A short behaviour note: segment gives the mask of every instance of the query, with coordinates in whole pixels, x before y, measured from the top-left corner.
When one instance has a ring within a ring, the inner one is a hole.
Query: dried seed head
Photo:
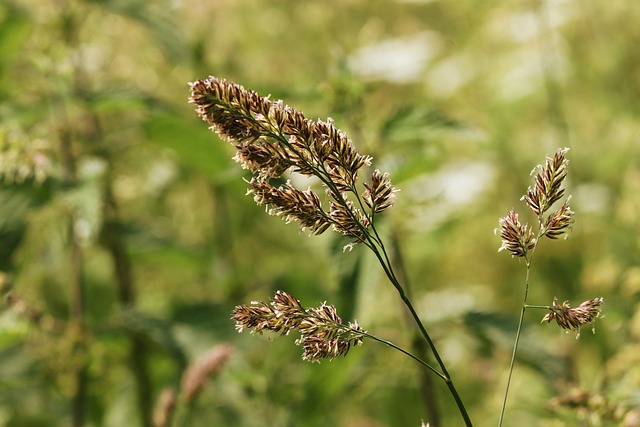
[[[531,229],[528,225],[522,225],[519,220],[518,215],[514,210],[509,210],[506,217],[499,219],[500,228],[496,229],[496,233],[499,232],[502,239],[502,244],[498,251],[506,250],[510,252],[513,257],[525,257],[528,253],[535,245],[535,237]]]
[[[364,332],[356,322],[344,325],[334,306],[324,303],[318,308],[303,308],[297,300],[289,294],[278,290],[269,305],[262,302],[253,302],[251,306],[239,306],[235,308],[233,318],[236,322],[236,328],[240,331],[247,329],[260,333],[265,329],[286,334],[292,330],[297,330],[302,335],[295,343],[303,347],[303,359],[312,362],[318,362],[322,359],[333,359],[339,356],[346,355],[350,348],[362,344]]]
[[[366,230],[370,225],[370,220],[360,209],[356,208],[352,201],[346,200],[342,203],[330,202],[330,209],[329,213],[332,223],[332,228],[336,231],[347,237],[352,239],[357,243],[364,241],[366,237]]]
[[[568,160],[564,157],[569,148],[565,148],[557,151],[553,158],[547,158],[545,166],[539,165],[532,172],[535,182],[534,186],[529,188],[523,199],[536,215],[541,216],[557,201],[564,195],[564,188],[562,188],[562,184],[567,174]]]
[[[321,202],[317,194],[310,189],[302,191],[293,186],[289,181],[285,184],[278,188],[274,187],[266,181],[255,178],[248,182],[252,188],[249,192],[254,194],[254,201],[259,205],[266,205],[268,214],[281,217],[287,222],[294,221],[299,222],[302,230],[310,230],[312,234],[320,235],[331,225],[330,215],[323,210]]]
[[[280,332],[285,336],[301,322],[300,312],[283,311],[279,311],[264,302],[254,301],[251,306],[242,305],[234,307],[232,319],[235,321],[238,332],[248,329],[253,333],[257,333],[262,334],[263,329],[275,332]]]
[[[312,234],[320,234],[330,227],[344,235],[355,239],[354,244],[365,240],[371,219],[354,207],[354,203],[347,201],[347,195],[359,198],[356,185],[358,171],[364,166],[371,164],[371,157],[359,154],[345,132],[335,127],[332,120],[322,121],[307,120],[302,113],[284,104],[281,100],[273,101],[239,85],[212,76],[207,79],[190,83],[191,91],[190,102],[195,104],[197,113],[223,138],[232,143],[237,151],[234,159],[256,176],[250,182],[255,202],[269,206],[268,213],[301,223],[301,228],[311,230]],[[289,183],[277,189],[268,183],[270,178],[278,178],[288,171],[316,177],[326,187],[328,196],[332,199],[329,214],[325,211],[317,195],[310,190],[304,191],[297,190]],[[388,175],[375,171],[370,185],[367,185],[365,203],[369,204],[373,213],[385,210],[393,204],[395,190],[391,184]]]
[[[324,303],[317,309],[311,308],[307,310],[308,315],[301,323],[298,329],[301,333],[301,338],[296,342],[304,348],[303,360],[320,363],[321,359],[327,359],[332,360],[340,356],[346,355],[352,346],[358,346],[362,344],[363,340],[362,330],[358,324],[349,322],[348,326],[344,325],[341,318],[338,315],[334,306]]]
[[[177,396],[175,390],[171,386],[163,389],[158,398],[153,411],[153,421],[154,427],[170,427],[177,401]]]
[[[301,306],[300,302],[287,293],[282,291],[277,291],[269,304],[258,301],[253,301],[251,306],[236,306],[233,311],[233,315],[232,319],[236,322],[236,328],[240,333],[245,329],[250,329],[252,334],[256,332],[260,334],[265,330],[282,333],[282,335],[286,335],[293,329],[297,329],[306,314],[305,309]]]
[[[570,209],[569,202],[572,196],[569,196],[559,209],[548,217],[543,226],[543,235],[556,240],[560,235],[564,234],[569,227],[574,223],[574,212]]]
[[[593,323],[597,318],[601,316],[601,306],[603,302],[603,298],[597,298],[583,302],[577,308],[571,308],[568,301],[563,302],[561,306],[557,304],[557,299],[555,296],[552,305],[549,309],[551,311],[545,315],[541,322],[547,321],[548,324],[553,320],[562,328],[568,331],[576,331],[579,338],[581,326]]]
[[[208,122],[221,137],[231,142],[251,142],[259,138],[262,133],[262,129],[254,118],[252,112],[258,110],[268,112],[271,103],[267,99],[259,97],[256,93],[245,90],[242,86],[213,78],[190,83],[191,95],[189,101],[197,106],[196,110],[202,119]]]
[[[297,343],[302,346],[304,351],[302,358],[307,361],[318,363],[323,359],[327,359],[332,360],[341,356],[345,356],[353,346],[358,346],[362,344],[362,340],[361,335],[355,334],[342,335],[334,339],[314,335],[302,337]]]
[[[203,388],[208,380],[218,373],[227,360],[234,353],[234,348],[229,345],[219,345],[212,348],[195,362],[188,366],[182,376],[181,385],[182,396],[187,403],[191,402]]]
[[[283,329],[281,325],[277,327],[273,327],[273,321],[276,317],[276,315],[269,305],[263,302],[254,301],[251,306],[243,305],[234,307],[232,318],[235,322],[238,333],[248,328],[252,333],[256,332],[262,334],[263,329],[272,330],[277,332]]]
[[[362,196],[363,199],[369,208],[371,208],[373,212],[378,213],[382,212],[393,205],[395,198],[395,193],[398,191],[392,186],[387,173],[383,174],[377,169],[372,173],[371,184],[364,183],[365,190]]]
[[[189,101],[197,105],[196,112],[222,137],[247,152],[239,156],[243,164],[248,159],[261,165],[269,163],[264,156],[274,156],[276,162],[283,162],[296,171],[310,176],[324,173],[328,177],[332,177],[339,191],[353,190],[359,168],[372,162],[370,157],[359,154],[345,133],[335,127],[332,120],[314,122],[305,118],[303,114],[285,105],[281,100],[273,101],[239,85],[212,76],[207,79],[191,83],[191,94]],[[251,150],[246,147],[253,144],[266,145],[263,149],[255,148]],[[260,155],[258,159],[252,157],[257,151]],[[246,167],[255,172],[261,168]]]
[[[249,170],[262,178],[280,178],[292,164],[291,160],[287,158],[278,148],[269,142],[261,143],[254,143],[240,142],[236,144],[237,152],[233,159],[245,169]]]
[[[285,292],[277,290],[272,300],[271,304],[276,312],[281,313],[285,315],[290,314],[298,314],[302,311],[304,311],[300,301],[296,299],[291,295]]]

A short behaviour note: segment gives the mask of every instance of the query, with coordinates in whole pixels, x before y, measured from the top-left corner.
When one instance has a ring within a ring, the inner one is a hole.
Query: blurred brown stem
[[[135,306],[136,297],[131,262],[126,250],[121,222],[119,218],[118,208],[110,186],[111,180],[109,180],[105,192],[104,216],[105,220],[103,227],[103,242],[110,252],[113,262],[114,272],[118,287],[118,301],[123,308],[131,308]],[[134,330],[128,333],[130,342],[129,359],[130,368],[135,380],[140,420],[142,427],[151,427],[153,406],[152,395],[152,386],[147,364],[148,347],[144,336]]]
[[[68,219],[69,263],[70,272],[69,276],[70,284],[69,306],[70,327],[75,329],[77,344],[81,352],[85,351],[84,339],[85,319],[85,285],[83,275],[84,258],[82,249],[75,236],[75,212],[70,212]],[[75,377],[76,388],[72,401],[72,427],[82,427],[85,422],[86,414],[85,410],[88,380],[86,364],[83,356],[80,363],[76,368]],[[69,122],[65,120],[59,136],[59,150],[63,166],[64,177],[68,184],[76,183],[76,161],[72,146],[72,140],[69,128]]]
[[[71,273],[70,277],[71,285],[71,326],[78,329],[79,339],[80,352],[85,352],[84,334],[85,322],[85,286],[82,273],[83,267],[83,254],[81,248],[74,238],[73,227],[70,232],[71,236],[70,241],[70,261]],[[86,363],[83,357],[82,362],[77,367],[76,374],[76,388],[72,406],[73,420],[72,425],[75,427],[80,427],[84,425],[85,415],[85,409],[88,380]]]
[[[118,301],[123,308],[135,306],[135,295],[130,260],[126,252],[121,224],[118,215],[117,205],[113,196],[111,186],[112,181],[108,175],[105,185],[104,204],[103,243],[109,251],[113,262],[118,289]],[[99,117],[92,109],[90,82],[80,54],[79,59],[74,61],[72,89],[73,99],[84,113],[79,124],[67,121],[69,130],[74,126],[81,126],[78,130],[83,142],[91,143],[95,153],[101,156],[111,165],[109,151],[98,144],[103,140]],[[147,346],[143,336],[132,330],[129,334],[130,345],[129,360],[130,368],[135,379],[140,420],[143,427],[152,427],[152,387],[146,361],[148,352]],[[82,10],[71,7],[66,1],[60,5],[63,39],[69,50],[79,52],[81,43],[80,34],[83,21]],[[74,290],[73,313],[81,325],[84,317],[84,286],[79,277],[82,270],[81,249],[72,238],[72,257],[78,265],[74,265]],[[81,427],[85,420],[84,410],[86,401],[87,376],[85,365],[78,372],[78,387],[74,403],[74,427]],[[68,181],[76,181],[76,159],[72,152],[70,138],[62,138],[61,156]]]

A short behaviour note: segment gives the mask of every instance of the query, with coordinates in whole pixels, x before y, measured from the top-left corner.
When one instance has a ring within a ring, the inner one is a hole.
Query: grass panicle
[[[374,170],[368,183],[364,183],[364,192],[357,186],[358,176],[363,167],[371,165],[372,158],[359,153],[345,132],[335,127],[332,119],[312,121],[280,100],[273,101],[237,84],[211,76],[207,79],[197,81],[190,84],[191,90],[190,102],[196,105],[196,111],[221,138],[233,144],[237,150],[234,160],[254,175],[248,182],[256,204],[266,205],[268,214],[279,216],[288,221],[298,222],[302,230],[307,230],[314,234],[320,234],[330,228],[352,240],[352,244],[365,242],[375,213],[383,212],[393,205],[396,191],[387,174]],[[275,187],[271,181],[288,173],[296,173],[319,179],[329,200],[324,201],[311,189],[301,190],[294,187],[289,180],[284,184]],[[368,206],[368,212],[363,211],[364,205]]]
[[[495,230],[502,240],[499,251],[506,250],[514,257],[525,258],[526,270],[524,285],[524,294],[512,354],[498,425],[502,427],[513,372],[526,310],[530,308],[541,308],[550,310],[542,320],[550,323],[553,319],[562,328],[568,331],[576,331],[579,338],[580,327],[594,322],[601,314],[602,298],[596,298],[583,303],[578,307],[572,309],[566,301],[560,306],[554,296],[553,306],[536,306],[527,304],[533,258],[542,236],[554,240],[567,233],[574,221],[574,213],[570,207],[570,194],[558,209],[549,213],[553,206],[565,196],[564,180],[567,176],[569,162],[566,156],[568,148],[558,149],[553,157],[547,157],[545,165],[538,165],[532,172],[534,179],[534,185],[529,187],[526,193],[521,199],[537,217],[537,228],[521,223],[518,214],[513,210],[509,210],[504,218],[499,218],[499,227]]]
[[[359,153],[346,133],[336,127],[331,119],[312,121],[280,100],[275,101],[233,83],[212,76],[190,84],[191,91],[190,102],[196,105],[196,111],[221,138],[233,144],[236,149],[234,160],[253,175],[247,182],[255,203],[266,207],[267,213],[298,224],[300,228],[315,236],[330,229],[348,238],[350,242],[345,249],[362,243],[373,252],[408,310],[437,364],[433,366],[395,345],[367,333],[355,322],[343,323],[334,306],[323,302],[318,308],[306,308],[290,294],[278,290],[269,302],[258,301],[235,307],[232,318],[238,331],[248,330],[261,334],[264,330],[288,335],[292,330],[301,334],[295,343],[303,348],[303,360],[314,362],[346,355],[352,347],[361,345],[365,336],[390,346],[414,359],[439,376],[446,384],[467,427],[472,426],[471,420],[440,355],[395,273],[383,241],[375,227],[374,217],[392,207],[398,190],[392,184],[389,175],[374,168],[367,183],[358,184],[363,168],[371,166],[372,158]],[[502,425],[526,308],[545,308],[549,311],[542,321],[554,321],[563,329],[579,332],[581,327],[591,323],[600,316],[602,298],[592,299],[572,309],[567,302],[558,305],[555,298],[552,306],[531,306],[527,304],[530,272],[534,254],[542,238],[557,239],[567,233],[574,221],[569,195],[556,210],[551,209],[565,197],[564,182],[568,172],[567,148],[562,148],[532,171],[534,183],[521,199],[537,218],[535,227],[522,222],[516,210],[509,210],[504,218],[500,218],[496,232],[501,238],[500,249],[526,261],[526,271],[524,295],[499,422]],[[304,189],[297,188],[288,177],[292,174],[314,177],[325,188],[323,197],[311,187]]]
[[[317,308],[304,308],[299,301],[289,294],[282,291],[277,291],[269,303],[255,301],[248,305],[235,306],[232,319],[236,322],[236,329],[240,332],[246,329],[252,332],[261,334],[265,331],[279,332],[283,335],[288,335],[292,330],[300,333],[300,337],[295,343],[303,348],[303,360],[314,362],[319,362],[324,359],[332,360],[338,357],[346,355],[352,347],[362,345],[365,332],[356,321],[345,324],[337,313],[335,306],[323,303]]]

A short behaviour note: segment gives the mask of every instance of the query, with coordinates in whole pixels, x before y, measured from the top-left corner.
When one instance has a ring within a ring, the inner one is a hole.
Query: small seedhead
[[[549,308],[550,312],[545,315],[541,322],[547,321],[549,324],[553,319],[562,328],[568,331],[575,331],[579,337],[581,328],[586,325],[594,323],[597,318],[601,316],[601,307],[603,303],[603,298],[597,298],[583,302],[577,307],[571,308],[568,301],[564,301],[561,305],[557,305],[557,298],[554,297],[552,306]]]
[[[252,302],[250,306],[238,306],[234,309],[232,318],[236,323],[236,329],[240,332],[246,329],[262,334],[262,330],[269,330],[286,335],[292,330],[298,331],[301,335],[296,344],[303,347],[303,360],[319,363],[323,359],[332,360],[340,356],[346,355],[351,348],[362,344],[365,332],[356,321],[345,324],[338,315],[335,306],[324,303],[317,308],[303,308],[298,300],[286,292],[277,291],[269,304],[262,302]]]

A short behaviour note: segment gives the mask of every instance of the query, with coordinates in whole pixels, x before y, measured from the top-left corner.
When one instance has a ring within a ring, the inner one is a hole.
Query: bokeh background
[[[212,134],[187,102],[188,82],[214,74],[284,101],[314,119],[332,117],[377,168],[388,172],[401,193],[379,225],[420,313],[436,341],[476,426],[496,426],[524,285],[525,264],[496,251],[501,243],[493,231],[508,209],[515,208],[524,220],[533,221],[520,199],[531,182],[530,171],[560,147],[570,147],[567,185],[577,219],[568,240],[543,241],[534,259],[529,303],[547,305],[555,297],[574,303],[604,296],[606,317],[598,322],[596,335],[585,329],[578,340],[553,325],[538,324],[545,311],[528,310],[505,422],[513,426],[640,426],[640,285],[638,209],[640,205],[640,2],[621,0],[274,1],[240,0],[4,0],[0,6],[0,281],[4,303],[0,316],[0,426],[162,426],[162,411],[152,414],[159,401],[176,403],[170,426],[335,426],[352,427],[419,426],[422,420],[438,427],[463,425],[445,386],[404,355],[371,341],[343,358],[318,365],[303,362],[292,337],[238,335],[230,318],[233,306],[270,298],[278,288],[294,294],[306,306],[333,303],[345,320],[356,319],[367,331],[410,350],[416,334],[397,296],[366,247],[343,253],[344,240],[331,233],[312,238],[254,205],[241,179],[247,175],[231,160],[233,148]]]

